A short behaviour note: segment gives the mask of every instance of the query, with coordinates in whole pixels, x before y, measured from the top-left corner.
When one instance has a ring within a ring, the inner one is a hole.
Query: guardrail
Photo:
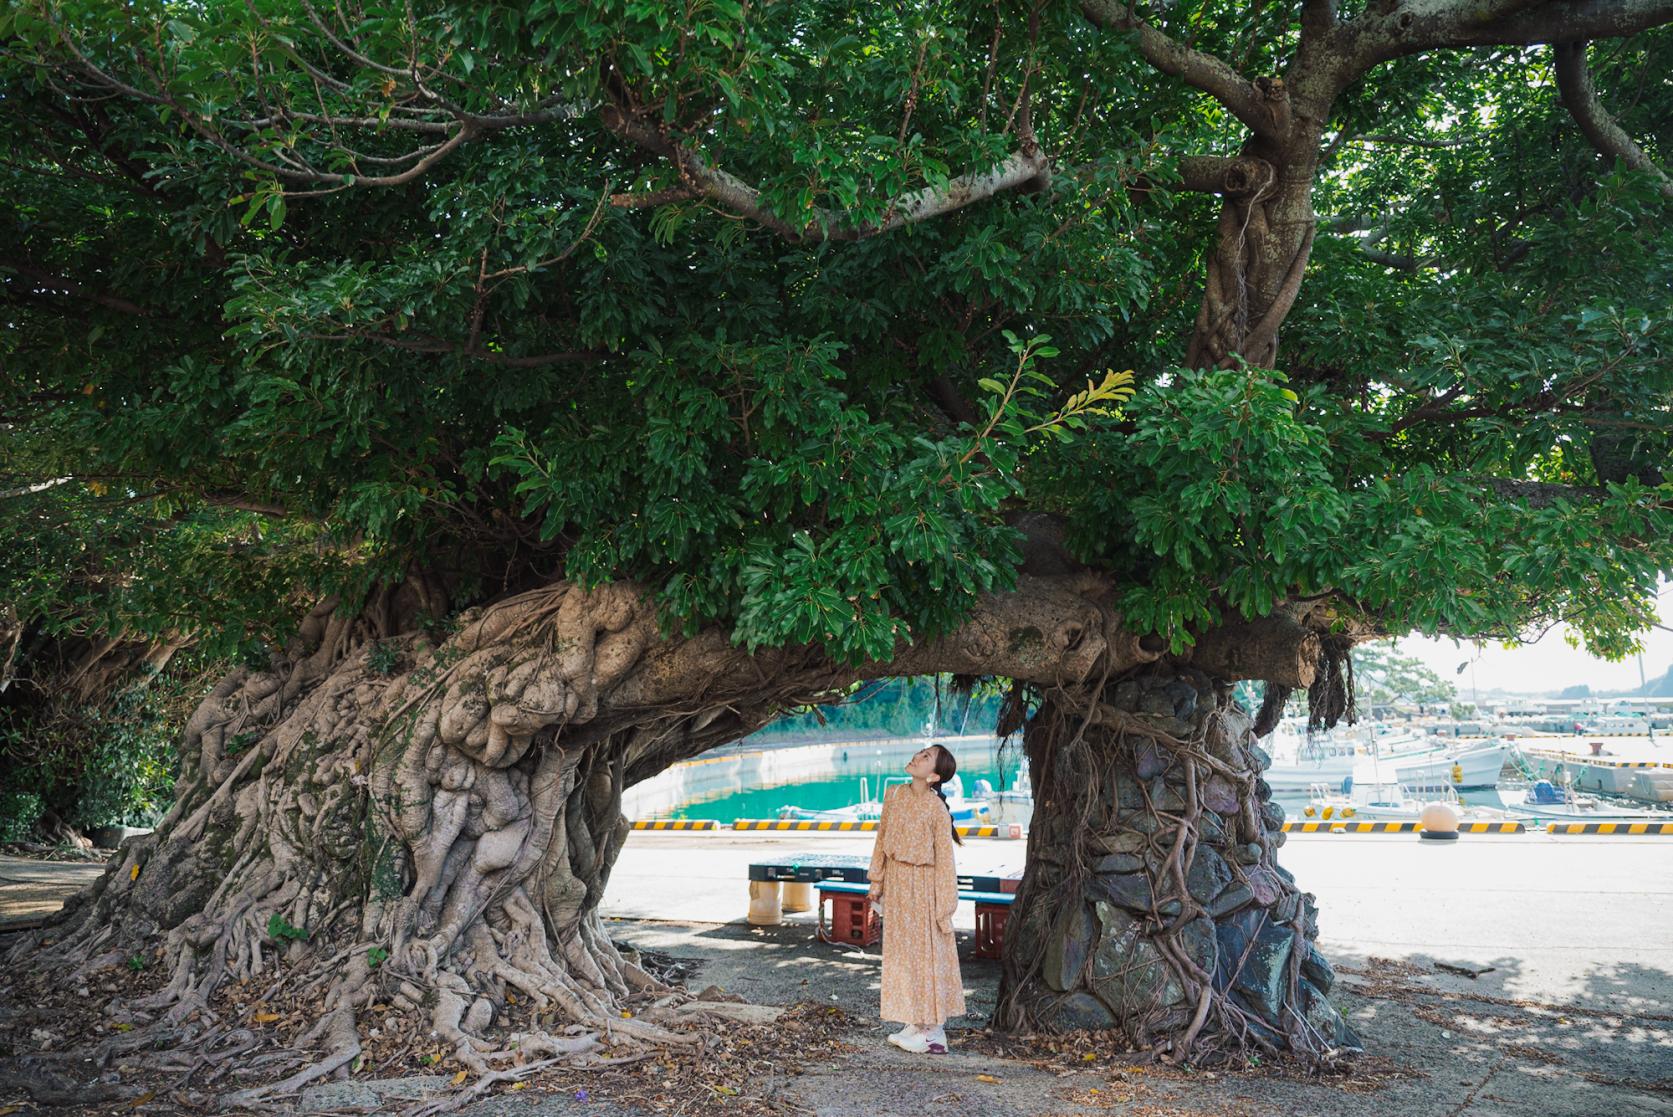
[[[1597,834],[1630,836],[1645,835],[1664,835],[1673,836],[1673,822],[1652,823],[1638,822],[1604,822],[1600,823],[1546,823],[1545,831],[1550,834]]]
[[[874,832],[878,826],[877,820],[856,821],[757,819],[737,819],[732,824],[733,830],[744,831],[844,832]],[[996,838],[1009,836],[1009,826],[983,825],[979,826],[959,826],[955,828],[960,837]]]
[[[1565,835],[1673,836],[1673,822],[1534,822],[1509,821],[1503,822],[1459,822],[1457,832],[1463,834],[1507,834],[1542,833]],[[765,831],[811,833],[859,833],[876,832],[876,820],[858,821],[737,819],[728,827],[735,831]],[[1284,833],[1319,834],[1406,834],[1422,832],[1422,823],[1410,821],[1337,821],[1284,822],[1281,827]],[[630,822],[634,831],[719,831],[727,827],[715,820],[679,820],[657,819]],[[1001,838],[1011,836],[1009,826],[957,826],[958,835],[967,838]]]
[[[1281,825],[1285,833],[1417,833],[1424,829],[1420,822],[1410,821],[1375,821],[1371,822],[1337,821],[1321,821],[1317,822],[1286,822]],[[1515,834],[1526,833],[1527,827],[1523,822],[1459,822],[1457,833],[1500,833]]]
[[[1624,761],[1590,756],[1583,754],[1567,753],[1544,749],[1522,749],[1524,754],[1550,760],[1554,760],[1569,764],[1614,768],[1648,769],[1659,768],[1673,768],[1673,763],[1652,761]]]

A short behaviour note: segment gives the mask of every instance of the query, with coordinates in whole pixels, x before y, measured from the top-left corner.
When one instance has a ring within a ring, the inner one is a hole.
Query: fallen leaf
[[[256,1013],[252,1018],[252,1021],[259,1024],[271,1023],[281,1020],[281,1014],[268,1012]]]
[[[507,1003],[511,1005],[517,1005],[518,1001],[515,995],[508,991],[506,994]]]
[[[509,1088],[510,1090],[515,1091],[526,1089],[528,1085],[528,1083],[524,1081],[519,1081],[512,1084]]]
[[[1092,1052],[1087,1052],[1082,1055],[1083,1061],[1095,1061],[1096,1057],[1096,1054]]]
[[[136,880],[140,872],[140,868],[137,863],[131,867],[130,880]]]
[[[976,1075],[976,1080],[986,1083],[997,1084],[1003,1081],[998,1077],[986,1073]]]
[[[154,1091],[147,1091],[139,1096],[129,1103],[128,1108],[133,1109],[138,1109],[145,1105],[154,1099],[156,1095]]]
[[[458,1086],[464,1084],[468,1077],[468,1072],[463,1069],[454,1075],[451,1081],[451,1085]]]

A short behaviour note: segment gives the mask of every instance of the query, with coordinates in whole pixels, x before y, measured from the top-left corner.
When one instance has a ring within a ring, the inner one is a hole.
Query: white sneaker
[[[938,1026],[931,1030],[920,1034],[924,1044],[922,1050],[935,1054],[946,1054],[948,1050],[948,1041],[945,1033],[944,1026]]]
[[[905,1035],[893,1034],[888,1037],[889,1041],[903,1050],[914,1053],[923,1053],[929,1050],[929,1044],[926,1038],[926,1034],[913,1027],[910,1033]]]
[[[888,1036],[889,1042],[896,1043],[919,1033],[919,1029],[914,1025],[910,1024],[906,1024],[898,1031]]]

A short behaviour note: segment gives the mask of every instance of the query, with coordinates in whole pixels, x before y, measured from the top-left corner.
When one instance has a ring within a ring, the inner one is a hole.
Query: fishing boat
[[[1490,742],[1466,744],[1416,755],[1379,757],[1380,763],[1392,768],[1396,783],[1415,793],[1455,789],[1492,788],[1498,784],[1502,770],[1514,747],[1507,739],[1500,738]]]
[[[1419,797],[1412,789],[1397,782],[1384,782],[1365,785],[1353,783],[1351,777],[1345,786],[1333,789],[1320,784],[1311,789],[1308,802],[1301,812],[1305,820],[1419,821],[1425,807],[1436,802],[1446,803],[1456,811],[1461,821],[1499,821],[1507,816],[1503,810],[1464,802],[1452,787],[1443,787],[1431,794]]]
[[[1513,817],[1526,819],[1570,821],[1661,821],[1673,819],[1673,813],[1623,806],[1598,797],[1578,794],[1570,787],[1540,778],[1525,788],[1501,788],[1499,792],[1507,813]]]
[[[1305,792],[1316,784],[1339,786],[1354,773],[1360,758],[1358,743],[1333,734],[1305,734],[1292,724],[1283,724],[1263,743],[1270,753],[1271,765],[1261,774],[1275,794],[1293,795]]]
[[[1272,764],[1262,775],[1275,793],[1295,795],[1308,792],[1314,785],[1340,786],[1351,777],[1363,782],[1380,783],[1382,772],[1392,772],[1393,780],[1414,792],[1495,787],[1514,746],[1507,737],[1485,742],[1459,742],[1407,730],[1373,727],[1366,734],[1350,736],[1337,733],[1304,734],[1293,727],[1282,727],[1269,738]]]
[[[987,804],[988,809],[984,821],[990,824],[999,825],[1018,823],[1027,828],[1031,822],[1034,808],[1034,799],[1028,770],[1024,767],[1018,773],[1011,788],[1002,791],[994,789],[987,779],[977,779],[972,789],[974,798]]]

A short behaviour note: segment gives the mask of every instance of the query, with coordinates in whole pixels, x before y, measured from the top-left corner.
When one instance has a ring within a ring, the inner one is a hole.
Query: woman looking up
[[[935,743],[917,752],[905,766],[912,784],[891,786],[885,794],[869,875],[871,901],[879,906],[887,897],[887,916],[882,945],[881,1018],[904,1023],[904,1028],[888,1037],[895,1045],[912,1052],[946,1053],[945,1019],[965,1013],[964,995],[951,920],[957,905],[957,879],[952,846],[960,842],[941,788],[958,770],[951,752]]]

